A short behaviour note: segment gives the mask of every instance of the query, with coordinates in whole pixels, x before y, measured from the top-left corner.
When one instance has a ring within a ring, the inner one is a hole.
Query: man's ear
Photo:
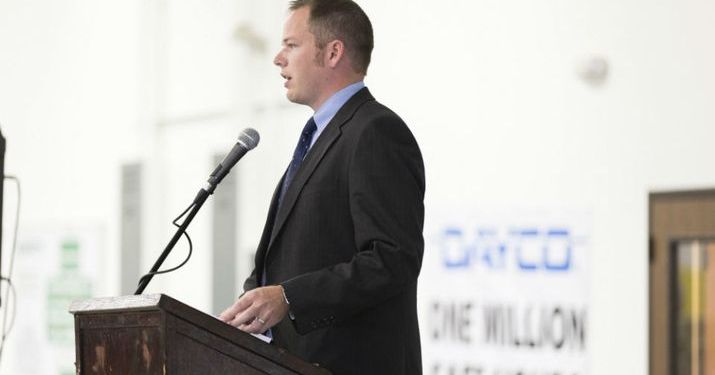
[[[335,68],[344,57],[345,53],[345,47],[343,42],[339,40],[334,40],[326,44],[325,51],[326,49],[325,57],[327,66],[331,68]]]

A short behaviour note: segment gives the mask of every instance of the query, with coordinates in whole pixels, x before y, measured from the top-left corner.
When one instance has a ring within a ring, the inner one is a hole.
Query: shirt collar
[[[313,116],[317,128],[316,135],[320,134],[323,130],[333,118],[339,109],[354,95],[360,90],[366,86],[362,80],[345,87],[334,94],[317,110]]]

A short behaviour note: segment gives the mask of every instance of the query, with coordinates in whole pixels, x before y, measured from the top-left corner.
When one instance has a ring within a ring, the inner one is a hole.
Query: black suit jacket
[[[403,121],[391,110],[376,101],[365,87],[357,93],[340,109],[309,151],[284,196],[283,203],[278,207],[279,182],[271,204],[265,227],[256,255],[254,273],[245,281],[244,290],[257,288],[265,268],[267,285],[281,284],[285,290],[294,319],[287,318],[272,329],[275,343],[310,362],[329,368],[335,375],[421,374],[421,352],[416,306],[416,288],[423,255],[424,169],[421,154],[415,139]]]

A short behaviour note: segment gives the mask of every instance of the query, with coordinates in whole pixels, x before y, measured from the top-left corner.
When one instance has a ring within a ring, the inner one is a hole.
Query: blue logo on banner
[[[544,230],[533,228],[525,228],[508,231],[506,236],[499,236],[497,229],[483,228],[468,232],[459,227],[448,227],[443,230],[440,240],[441,242],[443,263],[446,268],[453,269],[477,267],[483,267],[490,270],[502,270],[512,266],[523,272],[533,272],[537,271],[552,272],[567,272],[572,268],[573,244],[573,239],[568,229],[562,228],[551,228]]]

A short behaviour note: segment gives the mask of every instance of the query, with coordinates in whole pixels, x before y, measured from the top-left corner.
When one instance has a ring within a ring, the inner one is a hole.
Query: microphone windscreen
[[[260,140],[259,133],[255,129],[251,128],[245,128],[239,136],[238,141],[242,143],[248,150],[251,150],[257,146]]]

